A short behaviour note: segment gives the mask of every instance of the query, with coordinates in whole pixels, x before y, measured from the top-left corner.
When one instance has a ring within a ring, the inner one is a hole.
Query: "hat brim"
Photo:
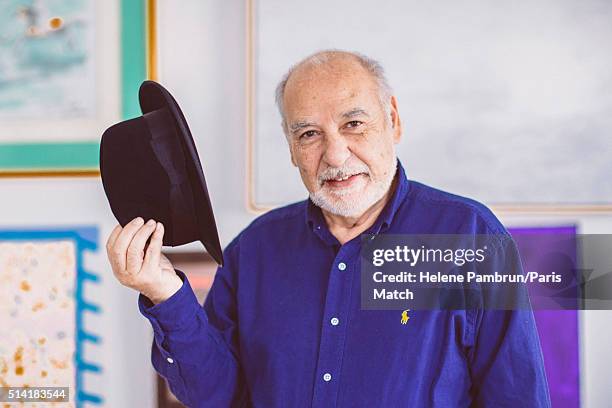
[[[213,211],[203,171],[197,150],[191,133],[184,115],[174,97],[162,86],[155,81],[147,80],[142,83],[139,90],[139,102],[143,114],[167,107],[174,120],[186,157],[186,161],[192,175],[192,188],[196,214],[200,236],[200,240],[212,257],[219,265],[223,265],[223,256]]]

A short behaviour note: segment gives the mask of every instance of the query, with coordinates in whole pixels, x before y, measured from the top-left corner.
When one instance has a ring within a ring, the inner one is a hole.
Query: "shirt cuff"
[[[199,303],[192,288],[186,276],[182,271],[175,269],[176,274],[180,277],[183,283],[180,289],[169,298],[158,304],[154,304],[151,300],[141,293],[139,294],[138,301],[139,310],[146,318],[150,320],[154,327],[157,326],[164,331],[170,331],[177,330],[188,324],[194,319],[198,309],[202,307]]]

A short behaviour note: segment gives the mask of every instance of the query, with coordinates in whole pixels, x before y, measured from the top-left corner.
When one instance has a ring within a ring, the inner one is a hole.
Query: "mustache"
[[[348,165],[340,167],[329,167],[319,174],[318,179],[319,183],[322,185],[325,181],[335,179],[349,177],[354,175],[363,173],[369,176],[370,175],[370,171],[368,166],[364,164],[358,164],[354,165]]]

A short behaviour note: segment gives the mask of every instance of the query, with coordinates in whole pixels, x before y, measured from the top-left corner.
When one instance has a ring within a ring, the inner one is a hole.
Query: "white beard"
[[[387,175],[384,179],[373,183],[369,182],[367,186],[357,198],[353,200],[347,199],[364,185],[360,183],[355,186],[331,192],[324,186],[313,193],[310,193],[310,198],[313,203],[323,209],[333,214],[345,217],[359,217],[385,195],[389,189],[391,185],[397,169],[397,159],[393,155],[393,159],[389,162]],[[367,177],[369,177],[369,169]]]

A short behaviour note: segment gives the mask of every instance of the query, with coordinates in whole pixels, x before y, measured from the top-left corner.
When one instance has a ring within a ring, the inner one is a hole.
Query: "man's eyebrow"
[[[299,121],[290,125],[289,128],[292,132],[297,132],[295,131],[308,127],[317,125],[313,122],[301,121]]]
[[[363,115],[369,117],[369,115],[364,109],[360,108],[354,108],[342,114],[342,117],[345,118],[351,118],[356,116]]]
[[[316,123],[307,121],[298,121],[289,125],[289,128],[292,133],[294,133],[299,130],[305,128],[312,126],[316,126]],[[355,108],[343,113],[341,116],[346,119],[361,115],[369,117],[369,115],[364,109],[360,108]]]

